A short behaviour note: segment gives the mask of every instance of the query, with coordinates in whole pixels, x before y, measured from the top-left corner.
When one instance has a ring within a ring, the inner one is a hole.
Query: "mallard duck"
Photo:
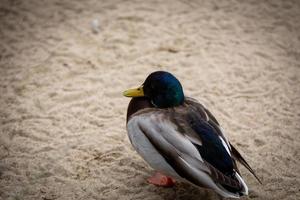
[[[223,197],[237,198],[248,194],[248,188],[237,167],[236,160],[242,164],[260,181],[252,169],[233,145],[228,141],[219,123],[209,110],[196,100],[192,98],[184,96],[182,85],[175,76],[168,72],[162,71],[157,71],[150,74],[141,86],[135,89],[126,90],[123,95],[127,97],[133,97],[129,104],[127,112],[127,131],[131,144],[138,153],[157,173],[152,177],[148,179],[148,182],[158,186],[174,186],[175,179],[187,181],[201,187],[210,188]]]

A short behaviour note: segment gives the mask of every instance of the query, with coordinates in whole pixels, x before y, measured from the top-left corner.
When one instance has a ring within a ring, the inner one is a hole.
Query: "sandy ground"
[[[221,199],[214,192],[181,183],[174,188],[159,188],[149,185],[144,180],[155,172],[132,150],[125,129],[125,115],[129,99],[122,96],[123,90],[140,84],[149,73],[156,70],[167,70],[175,74],[182,82],[186,94],[203,102],[218,118],[230,139],[238,148],[257,172],[264,184],[260,186],[242,166],[241,170],[250,189],[250,196],[242,199],[300,199],[300,15],[300,1],[262,1],[258,0],[244,1],[190,1],[186,0],[114,1],[8,0],[0,0],[0,186],[0,199],[18,200],[37,199],[49,200],[56,199],[132,199],[155,200]],[[99,33],[93,33],[91,26],[92,20],[99,21]]]

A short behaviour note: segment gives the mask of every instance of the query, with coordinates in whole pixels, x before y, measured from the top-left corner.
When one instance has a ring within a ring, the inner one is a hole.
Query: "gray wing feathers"
[[[168,135],[162,133],[170,133],[170,130],[166,131],[160,128],[149,128],[149,124],[141,122],[139,127],[151,143],[173,168],[181,177],[185,178],[190,181],[199,186],[203,186],[210,187],[213,183],[212,179],[206,181],[209,183],[205,183],[199,179],[195,173],[198,171],[209,174],[211,173],[209,169],[205,163],[201,159],[197,159],[193,151],[187,149],[183,147],[178,148],[178,144],[174,138],[179,137],[177,138],[181,143],[183,138],[177,135],[171,139]],[[157,122],[151,125],[157,125]],[[156,132],[160,130],[163,132]],[[193,152],[191,154],[187,152]],[[183,139],[187,141],[189,140]]]
[[[139,121],[139,126],[140,128],[148,138],[152,141],[157,141],[158,146],[160,141],[161,142],[166,142],[163,144],[161,144],[161,146],[166,145],[170,145],[179,153],[189,155],[194,158],[200,161],[203,161],[201,156],[195,146],[191,143],[189,139],[179,132],[176,129],[175,125],[173,124],[169,121],[165,119],[163,114],[155,113],[154,115],[145,117],[144,119]],[[151,117],[154,116],[156,117]]]

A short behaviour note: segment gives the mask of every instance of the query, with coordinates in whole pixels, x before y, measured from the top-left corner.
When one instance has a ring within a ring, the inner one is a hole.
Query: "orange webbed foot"
[[[158,172],[155,175],[147,179],[148,183],[158,186],[165,187],[173,187],[175,184],[175,180],[172,178],[162,174]]]

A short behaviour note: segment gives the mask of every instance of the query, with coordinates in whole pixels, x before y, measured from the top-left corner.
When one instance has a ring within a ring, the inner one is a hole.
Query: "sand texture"
[[[233,144],[238,148],[264,182],[261,186],[241,165],[240,170],[250,189],[250,195],[242,199],[300,199],[300,0],[276,0],[223,1],[169,0],[130,1],[112,0],[103,1],[95,0],[79,1],[55,0],[0,0],[0,200],[27,200],[31,199],[52,200],[90,199],[125,200],[213,200],[221,198],[213,192],[180,182],[173,188],[160,188],[147,184],[145,179],[155,173],[137,154],[130,145],[125,128],[125,116],[129,99],[122,96],[122,90],[140,85],[149,73],[156,70],[166,70],[175,74],[182,83],[186,94],[204,103],[219,120]]]

